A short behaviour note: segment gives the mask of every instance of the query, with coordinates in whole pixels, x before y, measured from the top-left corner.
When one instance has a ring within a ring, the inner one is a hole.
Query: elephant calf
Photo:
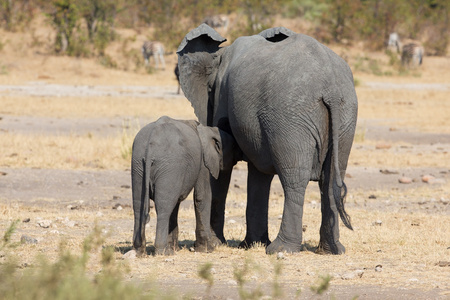
[[[132,151],[132,164],[131,168],[134,222],[133,246],[139,255],[144,254],[146,249],[145,226],[149,219],[149,198],[154,200],[157,216],[156,235],[155,242],[156,254],[173,254],[178,244],[178,230],[177,217],[180,202],[186,198],[194,187],[194,203],[196,219],[196,239],[195,250],[203,252],[214,250],[210,238],[211,234],[210,227],[211,201],[210,174],[217,179],[220,170],[231,169],[236,162],[239,151],[232,136],[217,128],[204,126],[195,121],[182,121],[163,116],[156,121],[145,126],[137,134],[134,141]]]

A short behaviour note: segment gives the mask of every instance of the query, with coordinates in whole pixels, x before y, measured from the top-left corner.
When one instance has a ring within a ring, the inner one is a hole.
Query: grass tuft
[[[171,296],[163,296],[161,292],[153,291],[146,293],[139,287],[123,280],[124,268],[115,262],[113,247],[101,248],[105,241],[100,227],[96,226],[93,231],[84,241],[81,255],[73,255],[65,245],[61,242],[59,255],[56,261],[52,263],[42,256],[36,267],[31,267],[20,273],[14,262],[12,253],[7,253],[9,260],[4,264],[0,264],[0,293],[4,300],[15,299],[114,299],[171,299]],[[95,274],[89,274],[88,267],[91,263],[91,254],[101,252],[101,271]],[[4,235],[2,248],[8,245],[16,228],[17,220],[10,225]]]
[[[311,286],[311,291],[312,291],[318,295],[322,295],[326,290],[328,290],[332,276],[328,275],[323,275],[325,276],[320,276],[318,284],[315,286]]]

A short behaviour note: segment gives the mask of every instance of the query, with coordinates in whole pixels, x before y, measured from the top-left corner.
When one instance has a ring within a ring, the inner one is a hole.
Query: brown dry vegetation
[[[12,240],[19,241],[22,234],[38,238],[39,244],[22,244],[13,250],[21,269],[35,265],[38,253],[54,261],[61,241],[76,253],[96,222],[103,227],[107,236],[107,244],[116,247],[116,260],[129,268],[125,280],[143,284],[147,290],[155,284],[172,289],[179,294],[207,297],[207,284],[196,275],[198,268],[208,262],[212,262],[214,283],[210,293],[222,298],[238,298],[235,271],[250,265],[246,288],[250,290],[261,284],[266,295],[271,295],[274,281],[281,284],[285,299],[293,298],[301,288],[300,298],[311,297],[310,286],[317,285],[321,275],[333,275],[328,296],[336,295],[340,298],[383,299],[408,297],[429,298],[449,297],[450,268],[438,266],[439,262],[450,262],[450,217],[449,208],[450,190],[449,165],[450,103],[448,98],[450,79],[450,59],[446,57],[426,57],[423,67],[405,75],[376,76],[367,72],[355,71],[355,77],[360,83],[357,88],[359,100],[359,119],[357,135],[349,163],[350,175],[354,167],[373,167],[376,171],[387,168],[399,170],[399,174],[414,167],[447,168],[446,174],[434,173],[446,179],[443,184],[404,188],[395,184],[380,187],[376,182],[367,181],[364,188],[350,189],[347,205],[355,230],[350,231],[342,227],[341,239],[348,252],[341,256],[323,256],[312,253],[319,240],[320,212],[320,198],[314,183],[307,191],[304,213],[304,251],[296,254],[285,254],[283,259],[265,255],[262,246],[246,251],[235,248],[245,235],[245,178],[230,190],[227,206],[225,233],[230,243],[229,247],[223,246],[208,254],[189,252],[195,238],[193,205],[185,205],[180,212],[180,239],[184,248],[172,257],[153,256],[122,262],[121,257],[131,246],[133,218],[130,206],[120,210],[82,200],[79,209],[68,209],[58,197],[41,199],[39,205],[0,196],[0,230],[4,229],[12,220],[30,218],[31,222],[21,223]],[[56,128],[54,133],[19,133],[0,127],[0,170],[26,172],[28,168],[57,169],[125,170],[129,168],[129,151],[134,135],[142,124],[139,120],[153,120],[164,114],[177,118],[194,118],[193,110],[186,99],[174,96],[167,99],[151,98],[97,97],[49,97],[13,96],[6,92],[0,94],[0,116],[26,117],[31,116],[71,120],[119,117],[125,121],[112,137],[96,133],[80,134],[59,134]],[[1,32],[3,42],[7,41],[0,63],[6,70],[0,77],[0,85],[26,85],[37,81],[46,83],[120,86],[125,89],[127,85],[170,86],[177,90],[172,68],[176,58],[172,55],[166,57],[167,69],[148,74],[142,70],[135,71],[113,70],[102,67],[94,60],[50,56],[35,53],[23,44],[29,36]],[[366,133],[369,126],[384,126],[398,132],[446,134],[445,142],[436,147],[426,144],[369,138]],[[283,204],[283,196],[279,189],[271,192],[269,237],[275,238],[279,228]],[[446,91],[402,88],[375,89],[365,84],[371,82],[424,84],[433,83],[446,85]],[[352,68],[362,49],[332,47],[339,54],[345,53]],[[392,69],[383,53],[363,53],[378,60],[381,68]],[[147,230],[147,240],[152,246],[155,232],[155,214],[152,210],[150,226]],[[37,225],[39,218],[53,220],[52,228],[44,229]],[[92,274],[102,271],[98,258],[88,268]],[[356,270],[364,270],[362,278],[342,279]],[[50,33],[35,29],[33,33],[43,39]],[[282,265],[281,275],[277,278],[274,270],[278,263]],[[66,217],[77,224],[72,227],[63,222]],[[130,47],[139,47],[142,33]],[[387,149],[377,149],[378,143],[389,143]],[[375,272],[376,265],[382,265],[382,272]],[[236,169],[245,170],[245,165],[240,163]],[[368,195],[376,195],[376,200],[370,200]],[[373,223],[380,220],[381,227]],[[7,259],[0,254],[0,261]]]

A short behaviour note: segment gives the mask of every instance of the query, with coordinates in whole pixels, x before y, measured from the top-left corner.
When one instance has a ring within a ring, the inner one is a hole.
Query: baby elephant
[[[215,127],[206,127],[195,121],[182,121],[163,116],[156,121],[147,125],[140,130],[134,140],[132,152],[132,187],[134,218],[133,246],[139,256],[144,254],[146,249],[145,226],[149,219],[149,198],[154,200],[157,216],[156,235],[155,242],[156,254],[173,254],[178,245],[178,231],[177,216],[180,202],[186,198],[194,187],[194,204],[196,219],[196,237],[195,250],[204,252],[213,250],[210,239],[210,223],[211,201],[210,174],[217,179],[220,170],[231,169],[237,161],[239,151],[233,137]]]

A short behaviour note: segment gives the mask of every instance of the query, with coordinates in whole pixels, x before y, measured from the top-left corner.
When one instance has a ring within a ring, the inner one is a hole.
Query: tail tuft
[[[344,207],[345,199],[347,192],[347,188],[344,182],[342,182],[342,187],[339,187],[336,181],[334,181],[333,186],[333,193],[338,211],[342,221],[346,227],[352,230],[353,230],[353,228],[351,224],[351,218],[346,212]],[[342,194],[342,190],[343,188],[343,192]]]

